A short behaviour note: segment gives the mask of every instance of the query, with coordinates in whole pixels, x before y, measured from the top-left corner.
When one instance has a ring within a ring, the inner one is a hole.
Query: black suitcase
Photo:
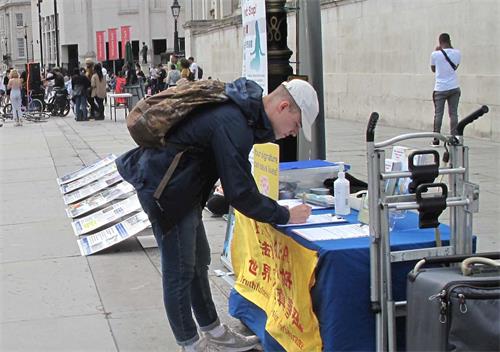
[[[499,263],[491,259],[500,259],[500,253],[485,253],[472,256],[458,256],[427,258],[421,261],[408,276],[407,289],[407,321],[406,346],[408,351],[500,351],[500,272]],[[421,268],[423,264],[447,264],[460,262],[460,265],[448,267]],[[485,265],[474,265],[478,263]]]

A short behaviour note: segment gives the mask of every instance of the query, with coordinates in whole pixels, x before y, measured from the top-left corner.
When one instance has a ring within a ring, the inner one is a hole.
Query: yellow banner
[[[264,310],[267,316],[266,331],[288,351],[321,351],[322,345],[318,321],[313,311],[310,291],[315,281],[314,274],[318,259],[317,253],[300,245],[292,239],[276,230],[271,225],[257,222],[237,212],[232,245],[232,262],[236,279],[235,288],[238,293]]]
[[[279,192],[279,147],[277,144],[269,143],[263,144],[255,144],[253,154],[253,172],[255,181],[260,192],[265,195],[275,200],[278,200]]]

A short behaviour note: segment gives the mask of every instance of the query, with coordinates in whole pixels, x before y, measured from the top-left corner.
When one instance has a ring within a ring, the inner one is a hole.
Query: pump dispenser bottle
[[[350,185],[349,181],[345,177],[344,166],[343,162],[339,167],[338,177],[334,184],[334,195],[335,199],[334,203],[335,209],[335,215],[340,216],[345,216],[350,214],[349,198],[350,192]]]

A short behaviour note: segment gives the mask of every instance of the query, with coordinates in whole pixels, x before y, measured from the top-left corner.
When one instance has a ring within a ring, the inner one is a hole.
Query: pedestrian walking
[[[94,66],[94,73],[91,80],[91,87],[92,89],[91,96],[94,100],[94,107],[95,115],[93,116],[95,120],[102,120],[105,118],[104,113],[104,100],[106,96],[106,82],[103,76],[101,66],[99,63]]]
[[[141,54],[143,61],[144,64],[147,64],[147,60],[148,48],[144,41],[142,43]]]
[[[225,93],[229,99],[227,103],[206,105],[203,109],[195,109],[190,116],[169,134],[168,142],[164,148],[152,148],[138,147],[121,156],[116,162],[120,175],[135,187],[142,207],[148,215],[160,251],[164,301],[168,319],[177,342],[184,351],[247,351],[259,344],[256,336],[244,337],[220,322],[212,297],[208,277],[211,254],[202,219],[202,209],[216,182],[220,178],[226,199],[237,210],[256,221],[276,224],[303,223],[310,216],[311,208],[304,204],[288,209],[260,193],[252,176],[248,155],[254,143],[264,143],[289,136],[296,136],[302,128],[307,139],[311,140],[311,127],[319,111],[319,105],[316,92],[309,83],[297,79],[282,84],[267,96],[262,97],[263,90],[256,82],[241,78],[225,85]],[[176,166],[157,203],[153,196],[167,169],[171,170],[172,162]],[[188,147],[194,147],[182,156],[178,164],[173,160],[176,154]],[[199,336],[197,324],[203,335]]]
[[[199,78],[199,68],[197,63],[195,62],[193,57],[189,57],[188,59],[189,65],[190,63],[189,69],[192,75],[192,80],[198,80]]]
[[[15,126],[22,126],[23,121],[22,110],[21,111],[22,105],[22,94],[21,90],[23,86],[23,82],[19,75],[18,71],[15,69],[10,70],[9,80],[7,85],[7,89],[9,90],[10,103],[11,102],[13,118],[15,122]]]
[[[441,33],[438,39],[439,44],[431,54],[431,69],[435,74],[435,85],[433,95],[433,100],[435,109],[434,122],[434,132],[440,133],[444,111],[445,101],[448,105],[448,112],[450,120],[450,134],[455,135],[458,122],[458,106],[461,92],[456,71],[461,61],[461,55],[460,51],[452,47],[450,36],[446,33]],[[439,146],[439,139],[434,139],[431,146]]]

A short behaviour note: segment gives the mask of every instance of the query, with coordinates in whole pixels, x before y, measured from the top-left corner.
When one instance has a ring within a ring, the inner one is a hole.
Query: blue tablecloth
[[[290,236],[305,247],[318,251],[319,257],[316,273],[316,283],[311,292],[314,310],[319,321],[324,351],[366,351],[375,350],[375,322],[374,315],[370,308],[370,274],[369,237],[360,238],[311,242],[293,233],[293,228],[286,228],[284,235]],[[229,301],[229,311],[231,315],[242,320],[261,340],[266,351],[279,351],[283,349],[265,330],[266,315],[262,310],[241,296],[233,288]],[[405,218],[398,221],[391,235],[391,250],[404,250],[435,246],[434,229],[418,229],[418,215],[409,211]],[[395,300],[404,300],[406,296],[406,275],[416,263],[393,263],[393,291]],[[449,228],[441,224],[440,228],[444,246],[449,242]],[[353,212],[347,219],[352,223],[357,223],[357,212]]]

